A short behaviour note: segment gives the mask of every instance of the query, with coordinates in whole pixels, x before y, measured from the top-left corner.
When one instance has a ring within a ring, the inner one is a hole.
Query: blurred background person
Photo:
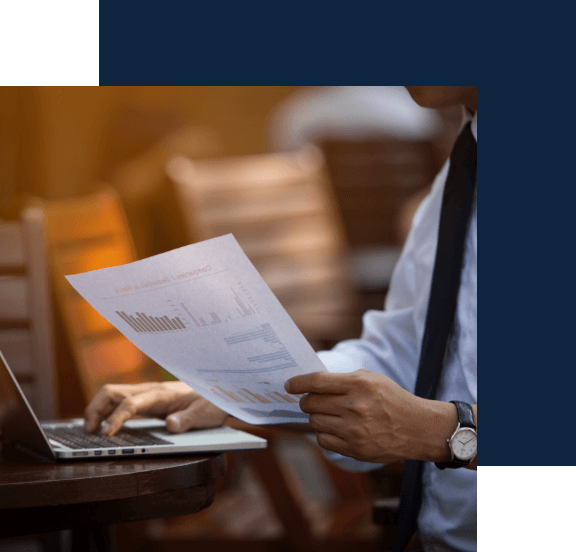
[[[414,102],[405,88],[401,86],[367,86],[351,87],[306,87],[291,94],[274,107],[267,119],[267,134],[269,146],[273,151],[287,151],[297,149],[308,142],[320,144],[329,139],[342,139],[362,141],[371,137],[377,138],[389,136],[408,141],[429,140],[438,139],[442,129],[442,119],[435,110],[422,107]]]

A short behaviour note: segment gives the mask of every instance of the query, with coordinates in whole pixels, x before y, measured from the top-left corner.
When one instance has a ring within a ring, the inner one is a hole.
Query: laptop
[[[109,459],[143,456],[253,450],[266,448],[267,440],[241,431],[226,427],[195,430],[180,434],[172,434],[168,432],[164,421],[156,419],[137,419],[127,421],[121,430],[112,436],[85,433],[83,429],[84,420],[80,418],[63,421],[49,421],[39,422],[1,351],[0,352],[0,435],[4,446],[8,446],[30,454],[52,460]]]

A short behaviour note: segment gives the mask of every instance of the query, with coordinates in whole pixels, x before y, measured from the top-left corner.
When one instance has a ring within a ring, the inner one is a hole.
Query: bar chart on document
[[[167,308],[161,313],[140,312],[128,313],[124,311],[117,311],[119,318],[130,326],[134,331],[142,333],[153,332],[168,332],[185,330],[189,329],[185,313],[196,327],[204,327],[234,320],[240,317],[249,316],[256,313],[253,308],[247,308],[233,287],[231,287],[231,298],[237,303],[235,307],[238,313],[223,314],[221,308],[219,313],[212,310],[193,315],[184,303],[177,305],[172,301],[168,300]],[[194,306],[189,307],[194,310]]]
[[[293,375],[326,370],[308,343],[244,254],[232,236],[228,235],[189,246],[130,264],[68,277],[69,281],[96,309],[144,352],[163,367],[216,405],[242,420],[259,424],[306,421],[308,416],[299,409],[299,396],[286,394],[283,383]]]

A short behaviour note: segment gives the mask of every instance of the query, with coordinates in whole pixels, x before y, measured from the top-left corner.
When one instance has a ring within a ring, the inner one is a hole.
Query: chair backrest
[[[350,336],[356,293],[348,277],[345,260],[346,242],[337,206],[328,183],[323,154],[318,148],[308,147],[296,152],[268,154],[192,161],[179,155],[167,163],[167,176],[176,186],[192,242],[232,233],[256,268],[304,334],[313,343]]]
[[[326,156],[328,169],[342,212],[343,221],[352,247],[375,246],[399,247],[402,245],[398,229],[398,215],[404,203],[412,196],[430,185],[440,166],[439,159],[433,142],[424,140],[417,141],[382,135],[364,140],[331,139],[322,143],[322,149]]]
[[[35,412],[40,419],[54,418],[57,414],[56,385],[50,292],[47,270],[42,211],[34,207],[23,209],[20,220],[6,222],[0,221],[0,349],[15,374]]]
[[[83,388],[86,401],[104,384],[111,382],[135,383],[160,377],[159,368],[154,364],[133,344],[98,313],[78,294],[64,276],[132,262],[137,260],[119,196],[111,186],[102,186],[97,192],[83,197],[43,202],[46,221],[48,256],[56,304],[62,319]]]

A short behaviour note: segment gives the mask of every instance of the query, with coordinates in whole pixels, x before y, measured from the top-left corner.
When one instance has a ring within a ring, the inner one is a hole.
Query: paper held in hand
[[[327,370],[315,352],[244,253],[233,236],[229,234],[128,264],[67,276],[68,281],[101,315],[153,360],[204,397],[236,418],[251,424],[266,424],[306,422],[309,416],[300,410],[297,396],[286,394],[283,382],[296,375]]]

